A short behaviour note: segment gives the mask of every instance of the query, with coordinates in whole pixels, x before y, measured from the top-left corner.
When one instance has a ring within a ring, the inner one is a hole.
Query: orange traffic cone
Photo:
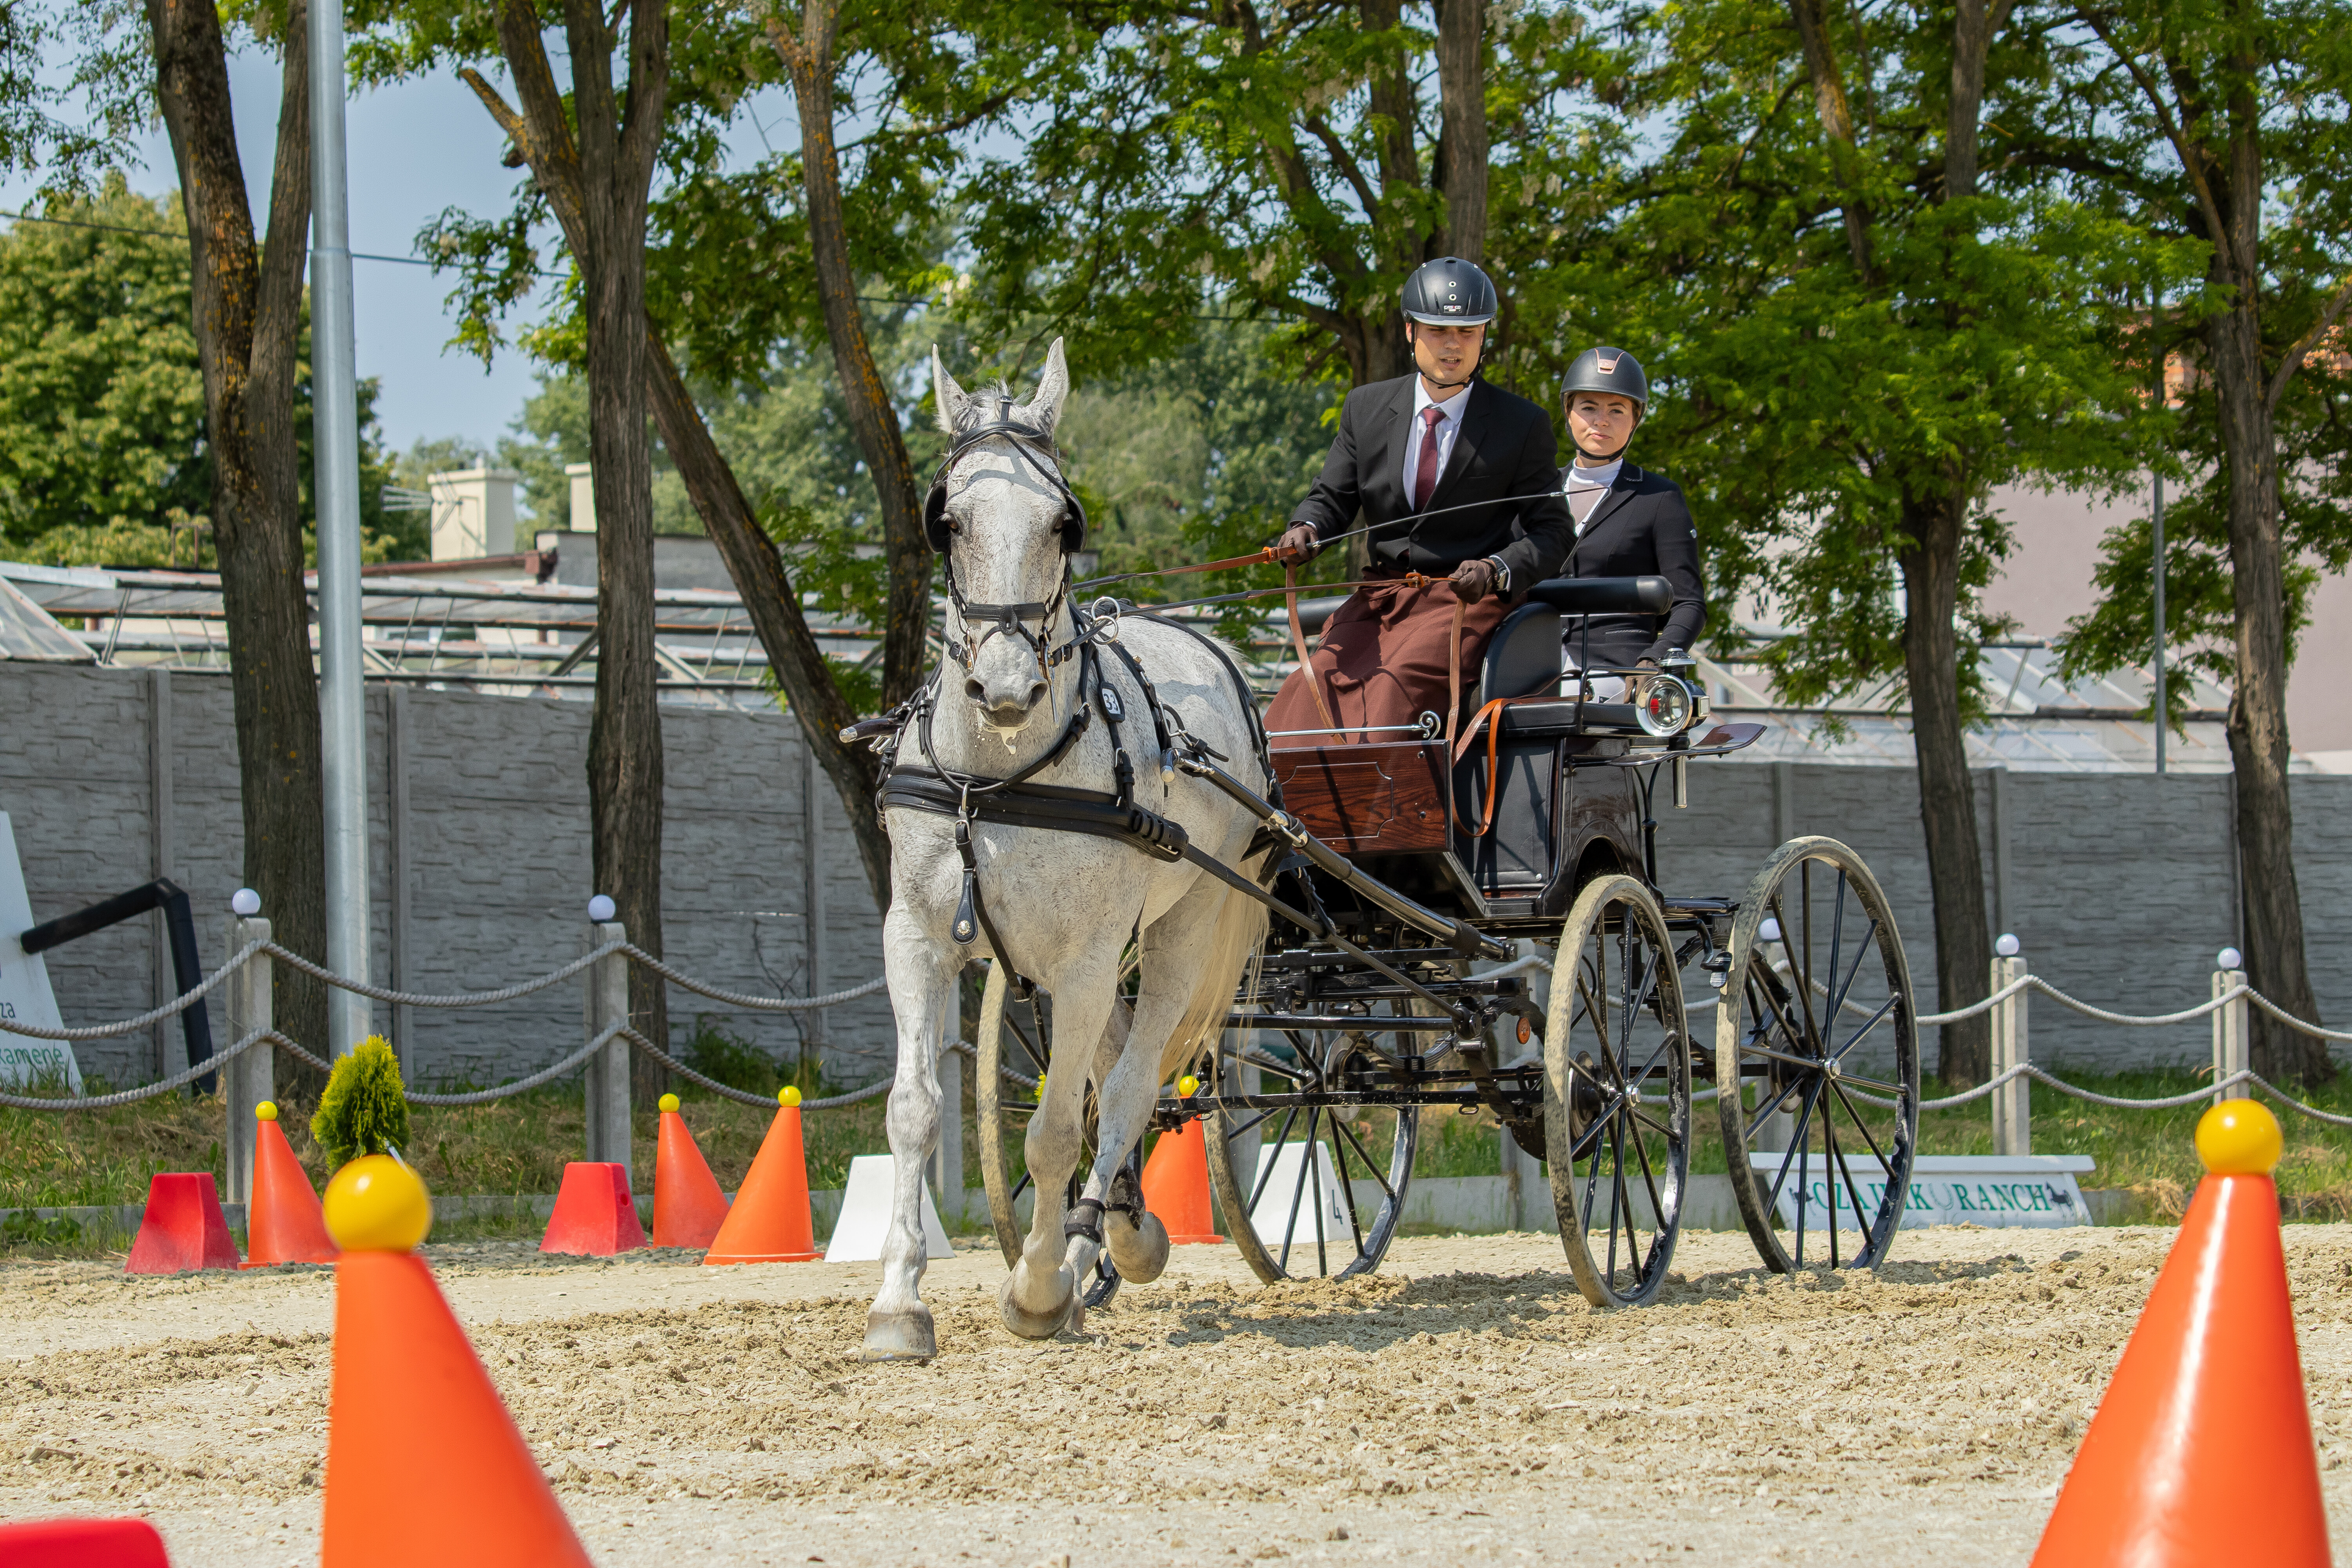
[[[780,1109],[703,1262],[709,1265],[813,1260],[820,1256],[814,1245],[797,1089],[789,1086],[779,1092]]]
[[[1191,1119],[1173,1131],[1161,1133],[1145,1166],[1141,1180],[1145,1206],[1165,1225],[1171,1245],[1220,1243],[1225,1239],[1216,1232],[1210,1196],[1203,1123]],[[1180,1092],[1188,1099],[1198,1089],[1198,1079],[1188,1076],[1179,1081]]]
[[[2195,1133],[2204,1177],[2070,1472],[2033,1560],[2036,1568],[2175,1568],[2234,1562],[2284,1568],[2326,1568],[2330,1552],[2283,1256],[2273,1170],[2284,1144],[2276,1119],[2258,1102],[2226,1100],[2205,1113]]]
[[[727,1201],[678,1110],[678,1097],[667,1093],[660,1098],[652,1245],[658,1247],[709,1247],[729,1213]]]
[[[247,1268],[293,1262],[332,1262],[336,1250],[326,1228],[320,1200],[279,1125],[277,1106],[266,1100],[256,1107],[257,1132],[251,1200],[248,1208]]]
[[[543,1475],[415,1247],[430,1227],[430,1199],[413,1170],[388,1155],[353,1160],[330,1180],[324,1207],[328,1226],[342,1251],[338,1262],[321,1555],[321,1568],[470,1568],[527,1563],[587,1568],[590,1563]]]

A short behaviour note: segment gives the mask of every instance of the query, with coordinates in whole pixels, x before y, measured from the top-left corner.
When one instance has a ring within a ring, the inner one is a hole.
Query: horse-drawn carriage
[[[1910,977],[1885,895],[1853,850],[1823,837],[1784,844],[1738,898],[1685,895],[1661,887],[1657,851],[1659,793],[1686,806],[1689,763],[1751,744],[1764,726],[1708,723],[1708,700],[1686,666],[1561,674],[1562,637],[1602,616],[1664,609],[1666,584],[1654,578],[1549,581],[1507,617],[1487,648],[1471,731],[1450,746],[1434,716],[1394,739],[1297,732],[1269,737],[1278,801],[1310,836],[1286,865],[1297,907],[1328,918],[1328,933],[1278,919],[1247,973],[1206,1071],[1161,1097],[1152,1125],[1203,1121],[1211,1180],[1227,1232],[1262,1280],[1374,1269],[1403,1225],[1424,1120],[1488,1109],[1527,1153],[1549,1163],[1549,1187],[1573,1277],[1595,1305],[1645,1301],[1665,1279],[1696,1165],[1723,1173],[1759,1254],[1774,1270],[1876,1263],[1900,1222],[1915,1151],[1919,1063]],[[985,1180],[1008,1262],[1018,1255],[1023,1176],[1003,1149],[1031,1107],[1018,1087],[1045,1068],[1034,1020],[1017,1007],[983,1040],[977,1087]],[[1106,1254],[1087,1299],[1100,1305],[1118,1283]]]
[[[1224,1227],[1262,1279],[1370,1270],[1411,1216],[1416,1157],[1431,1119],[1489,1110],[1526,1152],[1546,1163],[1568,1258],[1583,1294],[1600,1305],[1644,1301],[1664,1282],[1696,1170],[1721,1169],[1763,1258],[1775,1269],[1874,1263],[1900,1224],[1916,1142],[1918,1058],[1908,969],[1884,894],[1855,855],[1827,837],[1784,844],[1737,900],[1663,890],[1655,840],[1659,785],[1684,803],[1689,763],[1751,743],[1760,726],[1707,727],[1707,700],[1685,661],[1654,669],[1601,668],[1589,656],[1599,619],[1664,610],[1661,579],[1570,579],[1539,584],[1489,640],[1464,733],[1435,714],[1405,733],[1266,732],[1238,662],[1195,625],[1109,600],[1082,603],[1068,565],[1087,526],[1051,442],[1069,382],[1056,342],[1034,401],[962,392],[934,356],[934,395],[951,446],[925,506],[950,608],[939,675],[893,714],[855,727],[890,758],[879,797],[894,847],[884,947],[900,1044],[888,1128],[899,1166],[865,1355],[927,1358],[937,1342],[920,1292],[919,1163],[935,1145],[943,1107],[933,1065],[957,1019],[956,979],[974,958],[993,958],[978,1027],[975,1087],[983,1179],[1008,1265],[999,1310],[1017,1334],[1049,1337],[1118,1288],[1164,1268],[1171,1238],[1139,1191],[1145,1135],[1200,1121]],[[1580,654],[1563,676],[1564,629]]]

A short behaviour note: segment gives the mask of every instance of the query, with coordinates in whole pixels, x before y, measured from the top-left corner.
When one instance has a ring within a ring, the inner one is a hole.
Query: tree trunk
[[[664,952],[661,890],[664,760],[656,691],[647,376],[650,366],[645,303],[645,240],[647,205],[669,83],[668,18],[665,0],[633,0],[629,12],[629,80],[625,110],[614,88],[611,56],[619,40],[594,3],[566,0],[572,115],[543,51],[540,21],[529,0],[501,0],[496,26],[521,109],[510,109],[476,71],[459,73],[511,138],[547,197],[584,280],[592,475],[598,527],[597,679],[588,759],[593,889],[611,897],[633,942],[657,957]],[[665,985],[633,964],[629,1004],[632,1025],[661,1048],[670,1049]],[[667,1072],[640,1055],[633,1057],[633,1093],[649,1099],[667,1086]]]
[[[212,514],[230,648],[245,838],[244,872],[283,944],[310,958],[324,960],[323,806],[319,698],[310,638],[293,403],[310,192],[306,6],[290,6],[281,44],[281,95],[267,235],[258,250],[236,141],[224,38],[211,0],[147,0],[160,102],[173,149],[191,237],[193,310],[214,468]],[[279,1028],[321,1051],[327,1043],[324,986],[280,966],[273,1006]],[[317,1076],[289,1062],[298,1095],[315,1095]]]
[[[1486,115],[1484,37],[1486,0],[1436,0],[1438,75],[1441,99],[1441,134],[1437,174],[1446,200],[1446,231],[1440,241],[1452,255],[1483,265],[1487,221],[1488,137]]]
[[[2252,286],[2241,285],[2236,307],[2214,319],[2207,329],[2227,470],[2227,502],[2235,616],[2235,682],[2227,727],[2236,783],[2234,799],[2249,983],[2285,1011],[2314,1023],[2321,1020],[2307,965],[2293,837],[2286,710],[2284,561],[2276,458]],[[2335,1076],[2324,1042],[2289,1028],[2257,1009],[2252,1013],[2252,1066],[2273,1081],[2316,1085]]]
[[[705,527],[719,549],[792,710],[840,798],[878,909],[889,906],[889,844],[873,802],[879,761],[867,748],[843,743],[838,732],[856,717],[838,689],[808,626],[782,555],[758,524],[664,344],[649,336],[649,395],[656,426]]]
[[[647,424],[645,245],[647,205],[668,84],[667,8],[663,0],[638,0],[630,7],[628,93],[625,113],[613,80],[612,52],[617,42],[596,4],[566,0],[586,248],[576,255],[583,273],[592,473],[598,529],[598,637],[595,703],[588,746],[594,888],[613,898],[634,942],[656,956],[664,951],[661,888],[664,764],[655,637],[651,449]],[[630,1011],[635,1026],[665,1050],[671,1048],[663,984],[634,964],[630,971]],[[634,1055],[634,1088],[649,1098],[667,1086],[667,1072],[641,1055]]]
[[[1938,1010],[1949,1011],[1986,995],[1991,958],[1980,847],[1959,711],[1957,649],[1952,627],[1958,597],[1959,539],[1965,516],[1964,489],[1957,481],[1934,497],[1904,503],[1905,544],[1899,553],[1906,589],[1904,647],[1921,804],[1935,910]],[[1940,1028],[1937,1074],[1950,1085],[1966,1086],[1982,1081],[1990,1068],[1990,1016],[1981,1015]]]
[[[883,525],[890,582],[884,637],[882,701],[886,708],[898,704],[919,688],[927,661],[931,552],[921,530],[921,500],[894,405],[875,362],[864,326],[846,237],[833,114],[834,47],[837,17],[836,0],[806,0],[797,38],[772,11],[764,17],[768,37],[793,79],[803,142],[803,159],[813,254],[837,376],[862,454],[874,479]]]

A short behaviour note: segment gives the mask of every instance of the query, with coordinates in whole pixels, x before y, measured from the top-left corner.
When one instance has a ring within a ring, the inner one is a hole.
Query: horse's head
[[[1083,541],[1084,516],[1060,473],[1052,437],[1069,390],[1063,344],[1058,337],[1051,346],[1034,397],[1024,405],[1003,384],[968,395],[951,379],[934,348],[933,374],[939,422],[951,447],[926,505],[927,529],[943,556],[955,621],[950,631],[950,656],[964,668],[963,687],[984,727],[1006,735],[1024,727],[1049,690],[1048,650],[1055,645],[1057,627],[1068,626],[1066,554]]]

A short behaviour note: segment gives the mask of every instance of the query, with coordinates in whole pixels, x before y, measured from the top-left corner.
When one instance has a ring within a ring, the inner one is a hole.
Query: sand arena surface
[[[451,1300],[600,1563],[1105,1564],[1306,1560],[2022,1563],[2171,1237],[2169,1230],[1958,1231],[1913,1233],[1883,1273],[1778,1279],[1759,1272],[1744,1236],[1686,1234],[1661,1304],[1608,1315],[1584,1305],[1549,1238],[1404,1238],[1370,1280],[1259,1288],[1229,1248],[1178,1248],[1167,1278],[1089,1317],[1086,1337],[1024,1343],[999,1327],[990,1293],[1003,1268],[992,1247],[933,1265],[926,1279],[942,1352],[929,1368],[856,1363],[873,1264],[698,1268],[692,1253],[547,1262],[508,1243],[428,1249]],[[330,1365],[331,1272],[309,1268],[131,1281],[104,1263],[0,1265],[0,1518],[137,1510],[162,1525],[180,1568],[315,1563]],[[2352,1226],[2286,1230],[2306,1373],[2339,1543],[2352,1531]]]

